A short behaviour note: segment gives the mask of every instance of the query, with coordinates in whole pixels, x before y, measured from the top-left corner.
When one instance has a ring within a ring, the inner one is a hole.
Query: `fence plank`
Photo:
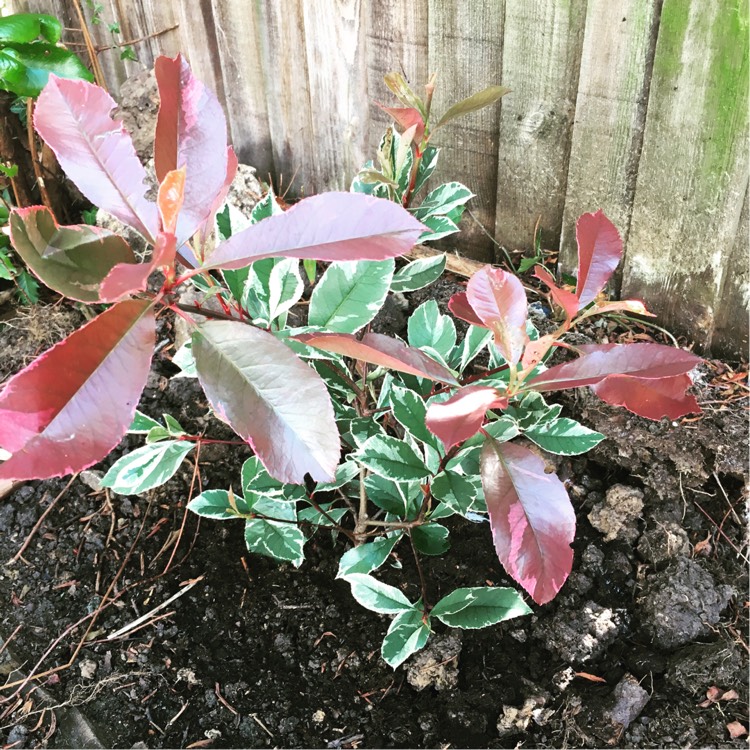
[[[502,83],[503,1],[484,3],[448,3],[443,0],[429,0],[429,69],[438,74],[432,109],[438,117],[454,103],[488,86]],[[447,180],[459,180],[478,196],[469,203],[469,209],[491,236],[495,223],[495,197],[497,190],[497,164],[499,103],[449,123],[434,135],[432,143],[441,148],[441,157],[432,184]],[[462,232],[457,242],[461,252],[478,259],[490,261],[494,256],[492,241],[471,217],[467,215],[462,222]],[[452,236],[446,242],[456,244]]]
[[[262,177],[273,170],[273,163],[266,98],[266,83],[260,51],[260,41],[263,30],[259,28],[260,18],[256,4],[249,4],[242,0],[213,0],[213,13],[217,52],[223,84],[224,98],[232,144],[241,162],[250,164],[256,168]]]
[[[575,222],[582,213],[602,209],[618,228],[625,243],[627,239],[645,121],[649,77],[657,29],[657,0],[625,0],[617,4],[606,0],[589,0],[587,13],[567,181],[560,248],[560,266],[567,271],[573,270],[577,261]]]
[[[388,105],[393,103],[393,97],[384,84],[384,76],[391,71],[401,71],[416,91],[427,81],[429,74],[428,41],[428,0],[413,0],[407,3],[396,3],[391,0],[371,0],[369,4],[369,17],[367,25],[367,85],[369,100],[369,113],[367,125],[367,159],[373,158],[383,133],[392,122],[391,118],[375,104],[375,100]]]
[[[749,202],[750,190],[746,189],[744,201],[739,227],[733,248],[722,264],[724,280],[718,297],[714,331],[711,339],[710,350],[714,355],[725,356],[740,359],[747,359],[750,340],[750,268],[748,262],[750,255],[750,211]]]
[[[665,0],[656,51],[644,139],[623,278],[623,295],[643,297],[665,325],[690,334],[699,345],[708,345],[714,324],[714,314],[723,279],[722,269],[737,234],[747,180],[748,71],[747,8],[727,8],[720,3],[687,3],[682,0]]]
[[[324,188],[347,190],[354,175],[365,161],[366,141],[367,94],[364,7],[362,0],[305,0],[302,4],[304,13],[305,39],[315,152],[307,157],[313,162],[315,178],[313,186],[316,191]]]
[[[535,223],[541,215],[542,242],[548,247],[557,245],[561,231],[570,147],[586,12],[586,0],[528,0],[524,2],[509,2],[506,7],[503,56],[503,83],[514,91],[503,99],[500,124],[497,205],[495,236],[500,243],[511,249],[532,248]]]

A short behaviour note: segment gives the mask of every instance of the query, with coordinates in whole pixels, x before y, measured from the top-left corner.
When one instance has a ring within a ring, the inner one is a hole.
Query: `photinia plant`
[[[148,260],[139,262],[121,237],[89,226],[60,227],[43,207],[13,211],[10,236],[18,253],[42,281],[71,299],[108,308],[8,381],[0,396],[0,446],[12,455],[0,467],[0,478],[42,478],[80,471],[106,456],[126,433],[145,435],[145,444],[112,464],[102,484],[122,494],[139,494],[166,482],[205,436],[191,435],[169,414],[157,420],[135,409],[152,361],[156,315],[170,311],[184,318],[193,336],[173,357],[182,377],[198,377],[215,417],[229,424],[252,450],[234,486],[205,489],[187,506],[202,517],[242,521],[248,550],[300,566],[308,540],[319,529],[333,530],[348,540],[337,570],[362,606],[394,617],[383,642],[382,657],[394,668],[426,644],[436,619],[450,627],[479,629],[532,611],[514,588],[482,585],[456,589],[435,600],[421,558],[443,554],[450,548],[448,519],[455,515],[489,526],[500,563],[538,605],[551,601],[571,572],[576,515],[561,480],[546,468],[543,451],[574,456],[595,447],[605,437],[560,414],[562,407],[545,402],[545,392],[589,386],[601,399],[651,419],[674,418],[700,409],[687,390],[698,356],[658,344],[572,346],[563,340],[567,332],[595,314],[617,310],[648,314],[640,301],[608,302],[601,293],[623,254],[618,231],[600,211],[578,219],[578,281],[575,290],[559,286],[545,267],[535,269],[560,315],[558,329],[540,336],[528,319],[526,294],[517,276],[484,266],[449,303],[450,312],[470,325],[460,340],[453,320],[430,299],[409,317],[406,341],[369,331],[389,293],[416,291],[441,275],[445,258],[414,261],[396,270],[395,257],[408,251],[425,227],[396,202],[354,193],[333,193],[307,198],[284,213],[270,192],[245,221],[224,201],[238,162],[226,143],[222,110],[180,57],[158,59],[156,73],[162,97],[156,134],[157,201],[147,201],[143,171],[127,135],[109,116],[113,100],[92,84],[52,78],[39,99],[35,126],[86,196],[146,237],[154,247]],[[372,575],[398,556],[407,541],[420,576],[420,596],[412,596]],[[312,287],[306,317],[298,315],[304,291],[299,259],[330,263]],[[555,347],[568,348],[576,357],[551,367],[546,364]],[[178,293],[187,284],[199,293],[198,304],[184,304]],[[475,362],[486,349],[487,367]]]

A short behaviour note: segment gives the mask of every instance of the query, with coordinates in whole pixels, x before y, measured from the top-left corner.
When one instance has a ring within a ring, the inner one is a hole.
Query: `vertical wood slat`
[[[481,3],[449,3],[442,0],[429,0],[429,70],[438,74],[432,108],[438,118],[453,104],[490,85],[501,83],[502,61],[502,37],[504,0]],[[450,237],[445,242],[460,249],[462,253],[477,259],[491,261],[494,256],[493,246],[482,227],[492,236],[495,220],[495,196],[497,189],[497,167],[499,103],[455,120],[434,133],[430,143],[441,148],[440,160],[431,184],[435,185],[445,181],[456,180],[463,183],[476,194],[469,207],[481,227],[468,214],[461,222],[461,234]]]
[[[544,247],[554,246],[560,237],[566,186],[571,127],[573,122],[586,12],[586,0],[526,0],[506,3],[503,57],[503,84],[513,89],[503,100],[500,119],[497,204],[495,235],[499,243],[510,249],[530,249],[533,245],[535,224],[540,216]]]
[[[396,3],[391,0],[370,0],[367,27],[367,88],[370,101],[369,107],[366,160],[374,157],[382,135],[393,120],[373,102],[378,101],[388,106],[396,103],[384,82],[384,76],[391,71],[398,71],[403,73],[414,90],[421,95],[421,88],[429,76],[428,37],[428,0],[412,0],[407,3]]]
[[[643,296],[664,325],[689,334],[700,346],[710,343],[715,311],[722,288],[729,253],[737,235],[747,180],[748,70],[747,11],[717,3],[687,3],[682,0],[665,0],[661,16],[644,137],[623,278],[623,296]]]
[[[715,318],[715,325],[710,344],[711,350],[733,358],[747,359],[750,340],[750,323],[747,310],[750,306],[750,189],[746,188],[742,212],[739,227],[731,253],[723,260],[724,279],[717,303]]]
[[[305,40],[315,153],[308,156],[315,166],[314,190],[326,188],[347,191],[353,177],[365,160],[368,104],[366,74],[365,25],[365,0],[307,0],[301,4],[304,14]]]
[[[619,4],[607,0],[589,0],[588,4],[568,171],[560,249],[560,265],[566,272],[574,269],[577,263],[575,224],[580,214],[602,209],[618,228],[625,244],[627,239],[645,119],[650,64],[655,43],[658,0],[625,0]]]

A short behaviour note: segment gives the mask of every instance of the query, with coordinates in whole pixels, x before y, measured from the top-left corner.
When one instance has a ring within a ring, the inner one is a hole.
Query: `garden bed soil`
[[[574,571],[558,597],[529,616],[479,631],[452,631],[437,623],[429,647],[393,672],[378,653],[389,619],[361,608],[334,574],[346,540],[320,532],[307,544],[307,560],[300,570],[246,553],[241,523],[202,521],[184,509],[191,492],[192,467],[186,463],[170,483],[140,497],[123,497],[98,489],[97,478],[125,451],[142,443],[128,436],[113,455],[69,484],[68,478],[24,483],[0,501],[0,671],[8,682],[63,667],[0,697],[0,739],[4,747],[520,747],[742,747],[746,739],[731,736],[747,726],[747,675],[746,402],[734,369],[709,361],[700,370],[694,391],[705,408],[701,417],[657,424],[605,405],[584,390],[565,395],[565,412],[609,437],[587,456],[557,462],[578,515]],[[504,572],[493,551],[488,525],[450,518],[451,551],[424,564],[432,600],[462,585],[515,585]],[[228,429],[212,418],[196,380],[173,378],[171,325],[163,318],[158,333],[160,349],[139,408],[154,417],[169,412],[195,433],[207,428],[211,437],[232,437]],[[0,379],[5,379],[80,320],[79,311],[63,304],[28,310],[0,329]],[[237,486],[247,448],[207,444],[200,453],[200,480],[205,488]],[[417,599],[420,585],[410,557],[396,549],[394,583],[408,581],[404,593]],[[385,328],[398,332],[407,312],[391,303]],[[443,307],[457,282],[448,278],[431,291]],[[166,602],[141,628],[113,638],[114,633]],[[633,331],[598,328],[589,335],[631,338]],[[417,292],[407,301],[412,309],[425,298]],[[17,554],[34,529],[29,546]]]

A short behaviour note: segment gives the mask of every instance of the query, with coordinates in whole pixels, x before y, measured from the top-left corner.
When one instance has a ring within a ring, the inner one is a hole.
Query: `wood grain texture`
[[[302,4],[304,14],[305,42],[315,153],[310,155],[314,168],[313,190],[332,189],[347,190],[354,175],[365,161],[366,147],[366,119],[368,111],[365,39],[365,2],[361,0],[306,0]]]
[[[213,0],[213,19],[226,108],[231,141],[240,161],[254,166],[262,178],[274,171],[266,93],[268,80],[265,74],[261,53],[260,41],[265,31],[261,26],[262,20],[258,5],[240,0]]]
[[[505,16],[503,58],[503,83],[513,91],[503,99],[499,135],[497,209],[495,233],[498,242],[512,250],[532,248],[536,220],[539,216],[544,247],[555,247],[560,236],[565,198],[568,163],[586,15],[586,0],[527,0],[523,2],[507,2]]]
[[[710,345],[710,351],[716,356],[727,356],[736,359],[747,359],[750,340],[750,210],[749,202],[750,190],[746,189],[739,227],[731,253],[722,265],[724,278],[718,298],[715,319],[715,325]]]
[[[277,192],[284,192],[291,185],[290,196],[300,197],[315,192],[316,178],[314,160],[315,149],[308,75],[303,8],[304,0],[285,0],[284,3],[260,3],[260,11],[262,32],[260,42],[265,80],[263,88],[266,98],[271,149],[273,160],[273,182]]]
[[[505,84],[502,67],[502,53],[504,0],[479,3],[448,3],[441,0],[429,0],[429,55],[430,71],[438,73],[433,104],[433,120],[440,117],[451,105],[490,85]],[[497,190],[498,129],[500,104],[495,104],[453,121],[434,133],[431,143],[441,148],[440,162],[430,185],[452,180],[464,183],[476,196],[467,207],[491,236],[495,223],[495,197]],[[493,243],[467,212],[461,224],[462,234],[448,238],[445,243],[474,258],[489,261],[494,259]]]
[[[606,0],[589,0],[587,12],[568,171],[560,246],[560,266],[568,273],[577,265],[576,222],[581,213],[602,209],[618,228],[626,244],[645,122],[649,79],[658,26],[657,0],[624,0],[616,4]]]
[[[383,134],[393,120],[373,102],[378,101],[388,106],[397,102],[383,82],[384,76],[391,71],[401,71],[415,91],[421,95],[423,86],[429,78],[428,33],[428,0],[413,0],[407,3],[399,3],[392,0],[370,0],[367,27],[367,85],[369,101],[369,115],[367,125],[367,159],[373,158]]]
[[[728,256],[737,236],[747,183],[748,145],[748,85],[747,6],[665,0],[662,12],[654,64],[645,131],[623,277],[623,296],[643,296],[664,325],[689,334],[700,347],[710,343],[715,313],[722,290]]]

